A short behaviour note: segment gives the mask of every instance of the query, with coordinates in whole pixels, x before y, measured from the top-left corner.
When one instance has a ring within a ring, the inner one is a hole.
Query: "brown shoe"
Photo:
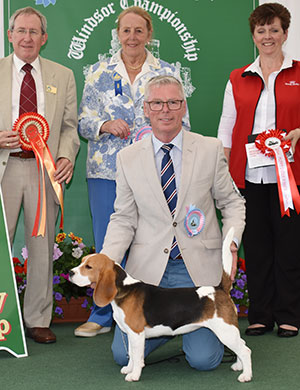
[[[33,328],[26,328],[26,336],[33,339],[35,342],[48,344],[56,342],[56,337],[54,333],[48,328],[35,327]]]

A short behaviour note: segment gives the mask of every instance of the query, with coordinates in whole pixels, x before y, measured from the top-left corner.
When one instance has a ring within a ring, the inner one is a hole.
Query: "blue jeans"
[[[98,179],[87,179],[90,208],[92,216],[95,246],[96,252],[100,252],[102,248],[104,239],[111,214],[114,212],[114,203],[116,195],[116,184],[114,180]],[[112,327],[112,309],[110,304],[104,307],[99,307],[94,303],[88,322],[94,322],[105,327]],[[123,267],[125,263],[125,257],[122,262]]]
[[[215,368],[221,363],[224,352],[224,346],[212,331],[206,328],[201,328],[197,330],[183,335],[182,337],[183,349],[186,359],[190,366],[198,370],[211,370]],[[166,288],[185,287],[193,287],[194,285],[182,260],[169,260],[169,261],[159,286]],[[121,331],[119,327],[116,325],[112,348],[113,355],[115,360],[119,365],[124,366],[128,365],[128,342],[127,335]],[[172,337],[158,337],[145,340],[145,357],[154,350],[172,339]]]

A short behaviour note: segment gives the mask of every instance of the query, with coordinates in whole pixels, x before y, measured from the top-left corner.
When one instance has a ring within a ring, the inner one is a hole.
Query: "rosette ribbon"
[[[276,172],[281,214],[282,218],[285,215],[290,216],[289,209],[294,209],[294,205],[298,215],[300,211],[300,197],[293,173],[286,155],[291,145],[291,141],[283,139],[285,132],[277,129],[275,130],[268,130],[263,132],[258,135],[255,141],[256,147],[264,154],[270,157],[274,157],[275,161]]]
[[[51,183],[60,204],[61,210],[60,229],[63,230],[64,209],[63,198],[63,192],[61,184],[54,180],[54,175],[56,168],[53,158],[46,142],[49,136],[49,125],[44,117],[34,112],[30,112],[21,115],[16,121],[12,130],[19,131],[21,146],[23,150],[33,150],[36,159],[38,170],[38,177],[40,178],[40,171],[41,173],[41,180],[39,179],[38,200],[36,215],[32,235],[33,236],[45,236],[46,220],[46,197],[45,174],[45,168],[47,172]],[[43,189],[41,200],[41,181]]]

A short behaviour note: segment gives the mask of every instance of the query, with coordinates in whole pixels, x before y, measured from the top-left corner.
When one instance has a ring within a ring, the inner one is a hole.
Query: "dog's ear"
[[[94,302],[95,302],[97,306],[102,307],[106,306],[108,304],[113,300],[117,293],[117,290],[115,282],[115,273],[113,269],[108,269],[104,271],[102,276],[98,281],[95,288],[93,298],[94,296]]]

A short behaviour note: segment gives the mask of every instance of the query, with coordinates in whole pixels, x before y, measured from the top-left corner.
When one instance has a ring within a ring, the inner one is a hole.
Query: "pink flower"
[[[61,250],[59,248],[57,243],[54,244],[53,255],[53,261],[57,260],[58,259],[62,256],[63,252],[61,252]]]
[[[23,246],[21,253],[24,260],[26,260],[28,257],[28,250],[26,246],[24,248]]]

